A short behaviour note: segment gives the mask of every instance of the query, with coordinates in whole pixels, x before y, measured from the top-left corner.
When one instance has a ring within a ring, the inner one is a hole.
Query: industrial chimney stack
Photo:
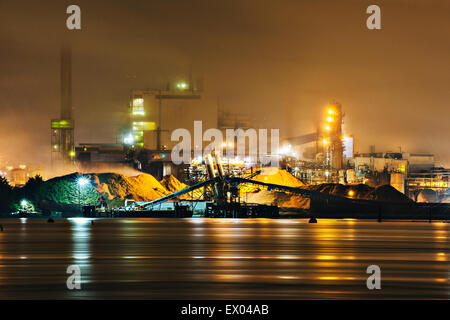
[[[60,113],[60,118],[51,120],[51,139],[52,143],[51,148],[52,152],[51,153],[52,167],[62,166],[74,160],[75,158],[74,143],[74,121],[72,117],[72,77],[71,54],[71,48],[69,44],[64,44],[61,48],[60,62],[61,98]]]
[[[71,49],[68,44],[64,44],[61,49],[60,59],[61,67],[60,65],[61,84],[61,119],[72,119],[72,82]]]

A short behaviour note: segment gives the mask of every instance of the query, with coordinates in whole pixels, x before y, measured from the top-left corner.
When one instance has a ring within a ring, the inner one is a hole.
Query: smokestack
[[[61,65],[60,69],[61,73],[61,119],[72,119],[72,79],[71,56],[71,48],[69,44],[66,43],[61,46]]]
[[[72,116],[72,90],[71,49],[69,44],[65,43],[61,47],[60,57],[61,61],[60,72],[61,101],[60,110],[61,114],[59,119],[51,119],[51,159],[53,169],[57,170],[57,166],[66,164],[75,160],[74,135],[74,122]]]

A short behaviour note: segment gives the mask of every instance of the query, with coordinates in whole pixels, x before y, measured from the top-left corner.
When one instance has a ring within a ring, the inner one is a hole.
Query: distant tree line
[[[0,213],[6,213],[18,211],[21,207],[21,201],[25,200],[31,203],[37,210],[42,209],[43,200],[54,202],[62,205],[67,204],[99,205],[100,201],[98,192],[91,184],[81,187],[77,183],[77,175],[73,175],[52,179],[47,181],[43,181],[42,177],[38,175],[29,179],[23,187],[12,187],[4,177],[0,177]]]

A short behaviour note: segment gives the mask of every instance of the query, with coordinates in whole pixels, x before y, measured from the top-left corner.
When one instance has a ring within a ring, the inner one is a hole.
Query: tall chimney
[[[51,155],[52,167],[56,169],[60,165],[64,165],[75,160],[74,135],[74,121],[72,117],[72,88],[71,49],[69,44],[66,43],[61,46],[60,58],[61,62],[60,69],[61,102],[60,109],[61,114],[59,119],[51,119]]]
[[[61,97],[61,119],[72,119],[72,79],[71,56],[71,48],[69,44],[66,43],[61,46]]]

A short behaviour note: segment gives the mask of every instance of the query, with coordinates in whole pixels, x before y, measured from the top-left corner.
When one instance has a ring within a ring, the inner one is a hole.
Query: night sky
[[[75,142],[115,142],[115,133],[126,117],[126,107],[130,88],[161,88],[171,79],[188,78],[191,64],[194,77],[203,77],[206,91],[218,96],[218,101],[225,110],[247,112],[255,121],[255,126],[279,129],[282,137],[311,133],[315,127],[329,101],[337,100],[344,106],[346,132],[355,136],[355,151],[368,152],[370,144],[376,145],[376,151],[398,151],[435,153],[438,165],[450,167],[450,0],[335,1],[306,1],[220,0],[70,1],[0,0],[0,160],[16,166],[21,163],[48,163],[50,158],[50,119],[59,117],[60,94],[59,52],[62,39],[69,36],[73,44],[73,101],[76,126]],[[82,31],[67,31],[65,23],[67,16],[66,7],[71,4],[80,5],[82,12]],[[381,7],[382,30],[366,29],[366,7],[374,3]]]

